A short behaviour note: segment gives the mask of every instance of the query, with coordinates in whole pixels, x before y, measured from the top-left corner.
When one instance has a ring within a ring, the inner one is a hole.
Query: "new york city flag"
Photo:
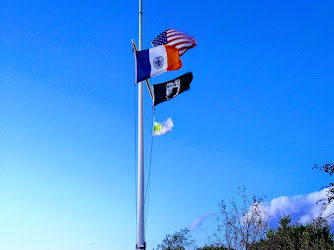
[[[136,81],[137,83],[154,76],[158,75],[167,71],[176,70],[181,69],[182,65],[179,54],[179,50],[172,46],[168,45],[161,45],[147,50],[137,51],[136,54]]]

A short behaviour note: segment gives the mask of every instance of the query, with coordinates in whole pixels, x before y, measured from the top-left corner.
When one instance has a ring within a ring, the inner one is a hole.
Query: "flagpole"
[[[144,135],[143,112],[143,82],[139,82],[138,85],[138,174],[137,205],[137,240],[136,249],[146,249],[145,238],[144,210]],[[142,0],[139,0],[139,51],[143,50],[142,49]]]

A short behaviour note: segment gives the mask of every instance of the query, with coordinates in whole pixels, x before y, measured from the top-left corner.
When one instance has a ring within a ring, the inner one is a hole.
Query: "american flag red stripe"
[[[162,33],[152,41],[153,46],[155,46],[167,44],[173,46],[175,46],[179,51],[179,55],[181,56],[189,49],[194,47],[197,43],[196,39],[195,38],[175,29],[168,29]]]
[[[169,45],[174,45],[179,51],[180,56],[182,56],[188,49],[193,48],[196,44],[197,43],[196,39],[180,31],[172,29],[168,29],[166,33],[167,33],[167,40]]]

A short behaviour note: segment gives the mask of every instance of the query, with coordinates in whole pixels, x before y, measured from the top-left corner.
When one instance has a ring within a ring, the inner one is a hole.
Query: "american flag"
[[[189,49],[194,47],[197,43],[196,39],[195,38],[184,33],[180,31],[172,29],[167,29],[167,30],[158,35],[152,42],[153,47],[160,45],[164,45],[166,44],[174,46],[179,50],[179,55],[181,56]]]

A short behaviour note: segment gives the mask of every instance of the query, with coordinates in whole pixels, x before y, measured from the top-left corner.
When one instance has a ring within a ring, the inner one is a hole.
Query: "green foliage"
[[[194,249],[195,247],[195,241],[193,240],[189,229],[185,228],[186,229],[182,229],[178,232],[176,232],[172,235],[168,234],[162,242],[162,243],[157,246],[156,250],[179,250]]]
[[[283,216],[279,222],[277,229],[272,229],[268,231],[266,240],[262,240],[258,242],[251,245],[250,249],[284,249],[288,250],[293,249],[297,250],[302,249],[333,249],[334,247],[333,235],[330,232],[330,228],[328,225],[326,220],[322,218],[319,218],[313,222],[305,225],[296,223],[291,225],[290,226],[291,218],[288,214],[287,216]]]
[[[195,249],[197,250],[228,250],[228,249],[222,246],[219,246],[219,244],[213,244],[209,245],[206,245],[200,248]]]

